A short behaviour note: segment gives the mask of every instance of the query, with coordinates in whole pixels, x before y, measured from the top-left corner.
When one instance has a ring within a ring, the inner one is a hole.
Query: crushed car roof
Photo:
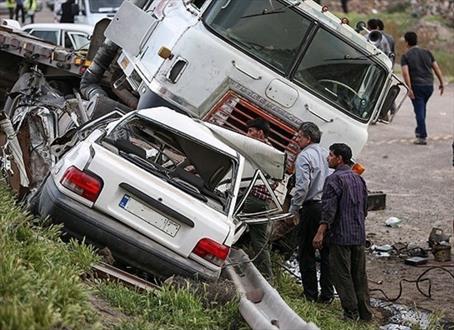
[[[211,146],[234,158],[238,158],[238,154],[251,161],[255,166],[274,178],[282,178],[285,170],[285,153],[282,152],[266,144],[243,135],[221,127],[203,122],[165,107],[157,107],[148,109],[138,110],[137,113],[144,117],[168,127],[179,131],[193,138]]]

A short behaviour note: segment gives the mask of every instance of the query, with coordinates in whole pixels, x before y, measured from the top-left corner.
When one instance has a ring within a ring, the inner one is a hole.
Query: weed
[[[74,241],[66,246],[59,238],[60,228],[55,226],[43,228],[34,226],[33,218],[16,205],[14,199],[3,183],[0,184],[0,329],[39,329],[62,328],[84,329],[88,324],[92,328],[100,327],[95,314],[88,302],[89,288],[80,280],[80,275],[87,271],[96,258],[91,249]]]

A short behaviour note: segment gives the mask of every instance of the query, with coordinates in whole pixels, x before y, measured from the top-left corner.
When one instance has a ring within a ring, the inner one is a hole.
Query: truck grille
[[[229,90],[207,115],[204,120],[217,125],[228,128],[243,134],[247,134],[247,121],[260,117],[268,121],[270,125],[270,134],[268,139],[275,148],[287,154],[287,162],[286,167],[288,173],[293,173],[294,162],[300,149],[296,142],[296,137],[297,129],[286,123],[247,100],[233,92]]]

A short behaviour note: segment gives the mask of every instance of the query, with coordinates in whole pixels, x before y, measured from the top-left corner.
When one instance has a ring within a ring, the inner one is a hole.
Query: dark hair
[[[336,144],[332,144],[329,148],[330,152],[331,150],[335,156],[341,156],[343,160],[344,163],[347,164],[351,165],[352,163],[351,159],[352,155],[352,151],[350,147],[347,145],[343,143],[334,143]]]
[[[404,36],[404,40],[408,43],[409,46],[413,46],[417,45],[418,37],[417,39],[417,34],[415,32],[409,31],[411,32],[406,32]]]
[[[302,123],[299,129],[300,132],[307,137],[309,137],[313,143],[319,143],[321,138],[321,132],[316,124],[315,124],[311,122],[305,122],[303,123]]]
[[[377,23],[378,29],[382,31],[384,30],[384,24],[382,20],[380,19],[376,19]]]
[[[378,20],[376,19],[369,19],[367,22],[367,28],[370,30],[377,30],[378,28]]]
[[[268,122],[261,118],[254,118],[256,119],[249,120],[247,123],[247,128],[255,128],[259,130],[262,130],[266,138],[267,136],[268,138],[270,131],[270,126]]]

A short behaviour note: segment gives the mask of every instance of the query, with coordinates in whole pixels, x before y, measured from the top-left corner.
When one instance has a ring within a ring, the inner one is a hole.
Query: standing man
[[[15,0],[6,0],[6,6],[9,12],[9,19],[14,19],[15,6],[16,6]]]
[[[271,227],[271,223],[265,223],[263,224],[254,224],[249,227],[250,242],[255,257],[254,264],[267,280],[272,280],[273,276],[269,246]],[[244,211],[248,213],[261,212],[266,210],[271,197],[265,185],[255,185],[252,189],[250,194],[245,202]],[[272,146],[268,139],[270,128],[269,123],[261,118],[257,118],[249,121],[247,124],[248,130],[246,135],[257,140]]]
[[[61,14],[60,23],[74,23],[75,12],[74,11],[75,0],[67,0],[67,1],[61,4]]]
[[[30,18],[31,24],[35,23],[34,22],[34,17],[37,7],[37,0],[26,0],[26,6],[27,16],[31,17]]]
[[[299,225],[298,238],[299,242],[298,249],[298,255],[300,271],[304,290],[304,294],[307,300],[328,303],[332,301],[334,293],[330,278],[329,263],[329,251],[327,246],[320,248],[321,261],[320,270],[320,279],[321,293],[318,297],[318,289],[316,269],[315,250],[312,245],[312,241],[318,228],[321,216],[321,205],[322,191],[325,180],[329,173],[328,165],[326,159],[327,151],[320,146],[321,133],[317,125],[311,122],[304,122],[299,129],[297,140],[299,145],[302,150],[298,155],[295,164],[295,183],[294,194],[290,204],[289,212],[294,214],[296,218],[300,218]]]
[[[390,50],[390,54],[388,54],[392,62],[393,67],[394,66],[395,60],[395,42],[393,37],[389,34],[385,32],[384,31],[384,24],[382,20],[380,19],[376,19],[378,27],[378,29],[384,36],[387,40],[389,45]]]
[[[16,0],[15,15],[15,20],[19,21],[19,12],[21,12],[21,21],[23,25],[25,22],[25,15],[24,0]]]
[[[322,198],[322,218],[316,235],[313,240],[313,248],[323,248],[326,235],[330,245],[330,263],[332,279],[344,310],[344,318],[356,320],[360,319],[367,321],[371,320],[372,314],[369,307],[370,303],[366,269],[365,246],[366,239],[365,234],[365,218],[367,214],[367,190],[365,182],[362,177],[352,171],[350,166],[352,154],[350,147],[342,143],[330,145],[328,159],[329,167],[336,170],[327,179],[324,186]]]
[[[433,92],[433,85],[434,81],[433,72],[434,71],[439,81],[439,87],[440,95],[442,95],[444,90],[443,78],[442,73],[434,57],[430,51],[417,46],[417,34],[414,32],[408,32],[403,36],[407,45],[407,52],[401,58],[402,73],[405,83],[409,89],[408,94],[412,102],[416,118],[417,125],[415,131],[416,139],[414,143],[420,145],[427,145],[427,134],[425,121],[426,115],[426,106],[429,99]]]

